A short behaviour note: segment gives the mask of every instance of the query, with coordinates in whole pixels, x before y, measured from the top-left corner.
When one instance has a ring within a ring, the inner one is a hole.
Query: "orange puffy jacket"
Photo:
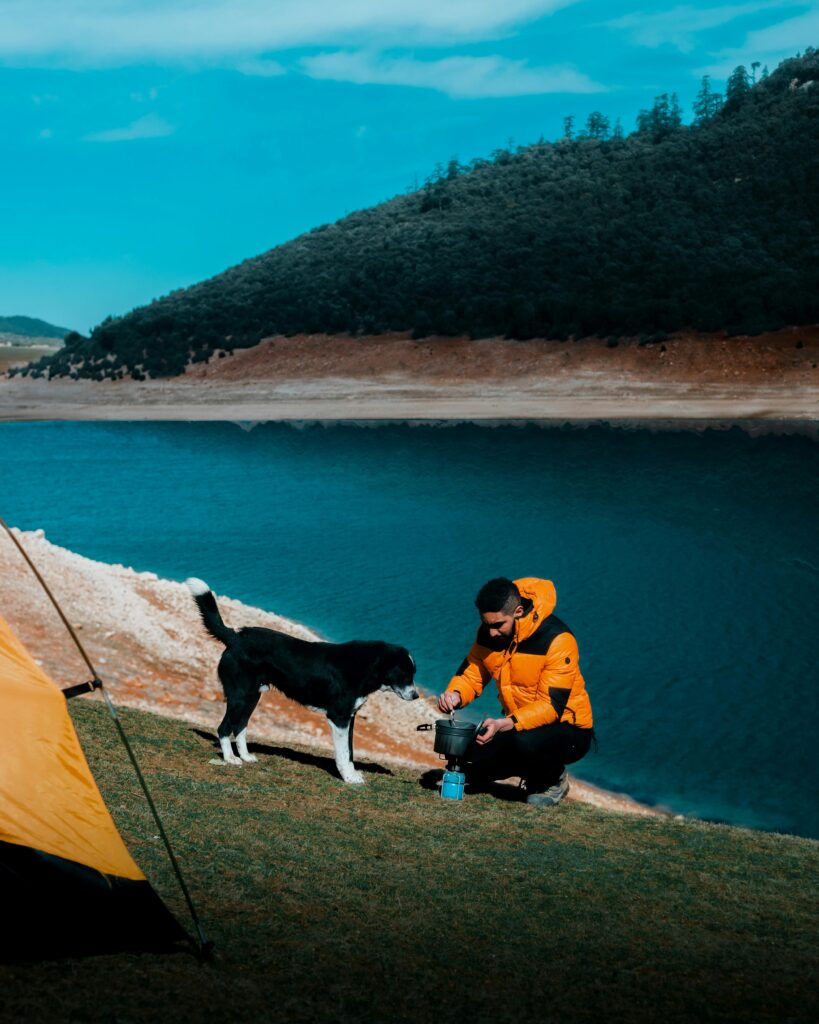
[[[593,725],[591,706],[580,670],[577,641],[569,629],[553,612],[556,602],[556,592],[552,581],[533,578],[515,580],[522,599],[525,614],[516,621],[513,640],[505,649],[497,650],[497,645],[482,624],[471,650],[446,689],[459,692],[464,706],[480,695],[484,687],[493,677],[496,681],[501,704],[505,715],[512,718],[516,730],[529,729],[559,721],[590,729]]]

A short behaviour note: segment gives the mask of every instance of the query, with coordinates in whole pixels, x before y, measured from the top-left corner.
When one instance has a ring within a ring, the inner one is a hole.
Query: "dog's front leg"
[[[351,784],[363,784],[365,780],[362,774],[354,768],[352,760],[352,746],[351,735],[353,724],[352,717],[343,725],[339,725],[328,719],[330,726],[334,744],[335,760],[339,773],[344,781]]]

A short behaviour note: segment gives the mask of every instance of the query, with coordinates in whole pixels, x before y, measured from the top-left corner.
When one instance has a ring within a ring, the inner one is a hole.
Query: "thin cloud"
[[[245,75],[257,77],[277,77],[287,74],[286,68],[279,62],[271,59],[249,58],[248,59],[240,60],[236,66],[236,70]]]
[[[0,7],[0,62],[53,66],[117,66],[143,61],[166,62],[198,60],[221,63],[261,56],[276,50],[308,46],[336,46],[440,45],[498,37],[516,26],[573,5],[580,0],[456,0],[344,0],[208,0],[194,4],[187,0],[120,0],[115,5],[106,0],[7,0]]]
[[[432,89],[460,99],[520,96],[547,93],[588,93],[605,91],[605,88],[574,69],[566,66],[530,67],[523,61],[516,61],[497,56],[475,57],[451,57],[428,61],[399,57],[390,57],[363,51],[335,51],[316,55],[302,60],[302,67],[310,77],[355,83],[418,87]]]
[[[695,69],[695,75],[708,74],[719,79],[725,79],[738,64],[748,64],[752,61],[758,61],[772,70],[776,64],[811,45],[816,45],[819,40],[819,5],[814,5],[813,9],[799,16],[787,19],[774,25],[748,33],[742,46],[734,49],[725,49],[715,54],[715,61],[711,65]]]
[[[670,10],[649,14],[637,12],[605,22],[607,27],[627,31],[635,44],[652,48],[667,44],[674,46],[682,52],[689,52],[695,48],[697,34],[729,23],[739,18],[763,11],[782,7],[786,0],[762,0],[758,2],[705,8],[699,8],[689,5],[681,5]]]
[[[800,16],[794,17],[769,27],[750,32],[746,41],[746,46],[762,51],[790,54],[798,50],[802,50],[811,45],[816,46],[819,41],[819,5],[813,5],[811,10]]]
[[[84,141],[97,142],[120,142],[165,137],[171,135],[175,132],[175,127],[156,114],[148,114],[133,121],[127,126],[91,134],[84,136]]]

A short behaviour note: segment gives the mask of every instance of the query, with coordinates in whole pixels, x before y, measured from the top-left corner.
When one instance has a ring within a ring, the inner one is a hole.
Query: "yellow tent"
[[[7,623],[0,617],[0,886],[4,923],[0,933],[0,960],[110,952],[126,949],[169,949],[188,936],[157,896],[127,850],[106,807],[86,761],[68,711],[64,694],[34,661]]]

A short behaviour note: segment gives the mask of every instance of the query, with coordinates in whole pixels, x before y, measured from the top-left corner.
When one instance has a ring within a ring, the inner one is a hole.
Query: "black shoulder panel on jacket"
[[[518,645],[516,653],[543,655],[547,653],[554,639],[559,635],[566,633],[573,635],[568,626],[560,619],[556,615],[552,614],[544,620],[534,633]]]

